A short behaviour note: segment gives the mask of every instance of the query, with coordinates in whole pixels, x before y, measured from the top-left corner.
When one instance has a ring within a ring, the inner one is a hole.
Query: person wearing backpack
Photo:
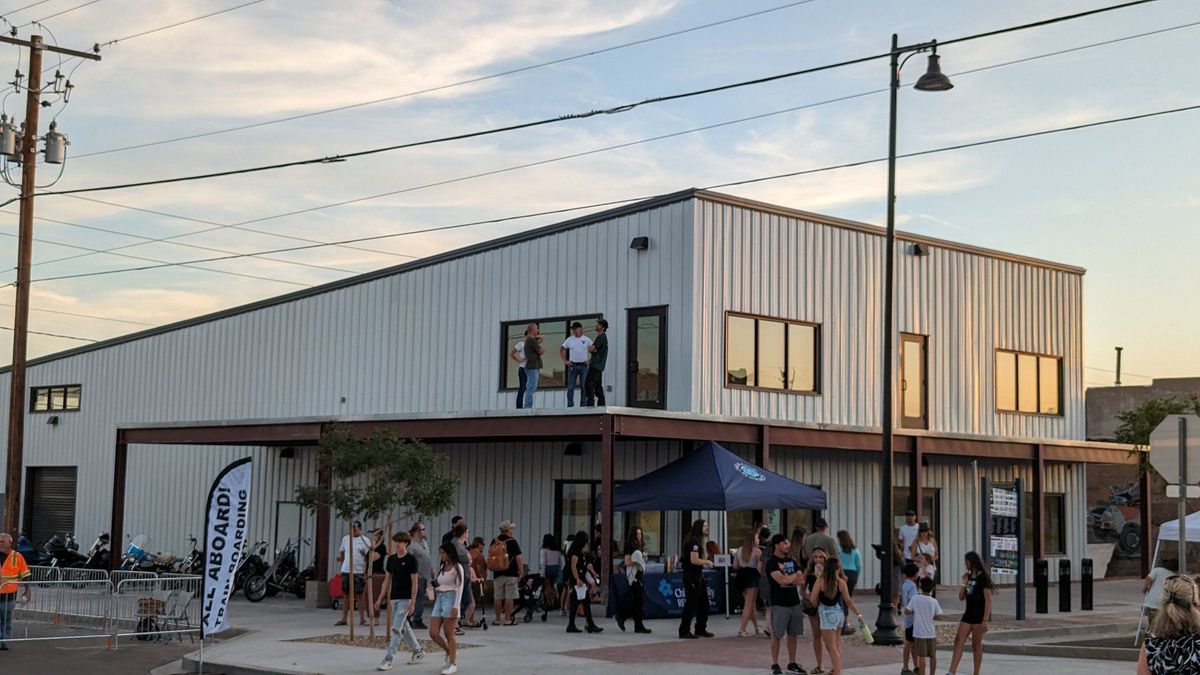
[[[493,574],[493,586],[495,622],[500,625],[516,625],[514,614],[514,602],[518,596],[518,581],[524,566],[524,558],[518,542],[512,535],[515,527],[513,522],[505,520],[499,524],[500,533],[488,548],[487,567]]]

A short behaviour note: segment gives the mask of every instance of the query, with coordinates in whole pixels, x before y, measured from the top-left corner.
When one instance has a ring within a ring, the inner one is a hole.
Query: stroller
[[[525,623],[531,623],[535,612],[541,612],[541,622],[546,622],[549,608],[544,597],[544,588],[545,578],[540,574],[528,574],[520,580],[518,587],[519,600],[515,609],[524,609],[524,615],[523,619]]]

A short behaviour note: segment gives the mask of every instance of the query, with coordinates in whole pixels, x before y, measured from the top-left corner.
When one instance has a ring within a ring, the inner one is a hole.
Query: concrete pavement
[[[488,631],[470,630],[459,639],[464,645],[458,660],[463,673],[661,673],[685,671],[718,675],[767,672],[770,665],[769,641],[763,638],[737,638],[737,618],[712,617],[709,628],[717,638],[685,642],[675,638],[676,620],[651,621],[652,636],[620,632],[612,620],[599,620],[605,631],[597,635],[565,635],[565,618],[552,613],[547,623],[535,622],[514,627],[493,626]],[[205,645],[206,671],[240,675],[248,673],[371,673],[382,657],[382,649],[304,641],[309,638],[345,633],[345,628],[332,626],[339,614],[329,610],[307,610],[293,599],[273,598],[256,605],[235,599],[230,614],[234,625],[248,631],[245,635]],[[1040,638],[1064,629],[1087,630],[1093,626],[1136,622],[1140,593],[1140,581],[1106,581],[1096,585],[1096,611],[1031,615],[1028,622],[1012,620],[1013,590],[1002,591],[995,599],[994,637],[999,641],[1006,630],[1033,628]],[[1010,672],[1012,668],[1095,675],[1129,671],[1129,663],[987,653],[983,672]],[[847,674],[898,673],[900,661],[899,648],[848,645],[845,649]],[[432,653],[422,665],[409,668],[398,662],[397,672],[436,672],[441,664],[440,654]],[[810,638],[800,637],[799,660],[804,667],[814,666]],[[952,616],[961,611],[960,603],[948,591],[941,594],[945,610]],[[875,614],[868,595],[857,598],[868,618]],[[939,653],[939,667],[943,673],[949,664],[949,652]]]

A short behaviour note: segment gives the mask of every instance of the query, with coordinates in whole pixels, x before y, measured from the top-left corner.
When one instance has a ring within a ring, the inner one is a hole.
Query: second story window
[[[731,313],[727,313],[725,337],[725,383],[727,387],[743,387],[811,393],[819,392],[819,325],[809,323]]]
[[[585,314],[572,317],[562,317],[504,322],[501,326],[502,349],[501,356],[501,377],[500,382],[502,390],[517,390],[519,386],[518,363],[509,357],[514,345],[523,340],[526,327],[532,322],[538,323],[544,349],[543,360],[544,366],[540,372],[539,390],[565,388],[566,384],[565,366],[559,354],[559,348],[570,333],[570,325],[578,320],[584,327],[584,335],[595,338],[594,327],[598,318],[604,318],[599,314]],[[613,350],[610,342],[610,356]]]
[[[30,403],[30,412],[43,412],[76,411],[80,410],[81,390],[81,385],[64,385],[60,386],[36,387],[31,388]]]
[[[998,411],[1053,415],[1061,415],[1062,388],[1061,383],[1061,357],[1002,350],[995,350],[995,393],[996,407]]]

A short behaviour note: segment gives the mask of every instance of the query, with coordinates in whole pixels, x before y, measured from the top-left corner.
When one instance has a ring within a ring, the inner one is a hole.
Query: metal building
[[[696,442],[712,440],[829,493],[831,529],[848,529],[865,549],[878,536],[880,292],[884,238],[877,227],[698,190],[687,190],[279,297],[45,357],[30,363],[24,512],[45,510],[32,486],[49,470],[62,493],[63,477],[74,467],[73,496],[61,509],[84,539],[111,526],[117,542],[146,531],[160,548],[177,548],[203,524],[202,501],[215,472],[238,456],[254,456],[253,538],[277,542],[296,533],[315,538],[318,563],[324,570],[341,527],[325,513],[307,514],[291,502],[296,486],[318,482],[313,446],[324,423],[346,421],[365,431],[379,425],[438,444],[463,480],[455,509],[485,538],[502,518],[514,520],[527,547],[534,548],[544,532],[567,534],[601,518],[606,491],[686,453]],[[1084,442],[1081,268],[902,233],[897,245],[897,514],[914,505],[942,543],[942,564],[956,575],[963,552],[979,546],[978,476],[1004,482],[1020,474],[1030,487],[1031,543],[1036,555],[1081,558],[1086,548],[1084,488],[1087,462],[1133,463],[1125,446]],[[609,320],[608,407],[567,409],[557,348],[569,320]],[[530,320],[539,320],[547,335],[546,371],[533,410],[515,410],[515,368],[505,354]],[[633,514],[666,554],[678,548],[680,516],[673,514]],[[756,515],[730,514],[730,537],[716,527],[713,535],[733,546]],[[811,523],[813,513],[767,513],[776,530]],[[876,560],[867,554],[864,586],[877,578]],[[433,532],[448,528],[448,513],[433,519]]]

